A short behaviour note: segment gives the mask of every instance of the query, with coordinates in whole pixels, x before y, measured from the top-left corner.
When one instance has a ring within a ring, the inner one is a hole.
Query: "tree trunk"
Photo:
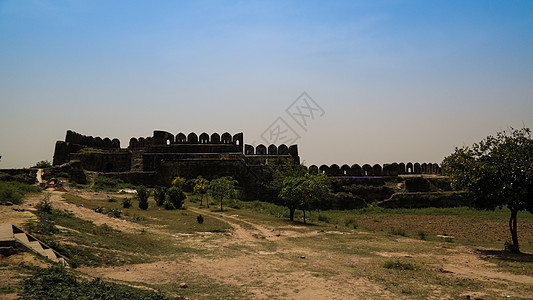
[[[512,238],[513,246],[512,252],[516,253],[520,253],[518,241],[517,228],[517,214],[518,210],[512,208],[511,212],[511,216],[509,222],[509,227],[511,232]]]
[[[306,213],[304,209],[303,211],[303,216],[304,224],[306,224]]]
[[[290,221],[294,221],[295,208],[291,208],[293,207],[289,208],[290,210]]]

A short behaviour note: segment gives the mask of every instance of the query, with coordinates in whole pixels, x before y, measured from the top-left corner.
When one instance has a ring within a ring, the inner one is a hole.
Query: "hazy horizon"
[[[64,139],[68,129],[85,135],[119,138],[124,149],[132,137],[151,136],[154,129],[174,133],[244,133],[245,144],[266,144],[262,135],[279,117],[297,133],[301,160],[308,165],[407,162],[440,162],[458,146],[469,145],[506,128],[533,127],[533,1],[334,1],[158,1],[26,1],[0,0],[0,168],[30,167],[40,160],[52,160],[55,142]],[[286,112],[304,91],[321,108],[302,126]]]

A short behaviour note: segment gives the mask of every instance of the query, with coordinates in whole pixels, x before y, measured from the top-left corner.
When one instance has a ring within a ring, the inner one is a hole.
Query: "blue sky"
[[[472,143],[507,127],[533,126],[533,2],[529,1],[86,1],[24,1],[0,0],[0,168],[26,167],[40,160],[51,160],[55,141],[64,139],[67,128],[88,135],[116,138],[126,147],[130,137],[150,136],[154,128],[171,132],[244,132],[246,143],[264,143],[260,135],[280,116],[300,135],[298,143],[302,160],[307,164],[381,163],[405,161],[439,162],[457,146]],[[310,121],[303,130],[284,111],[305,90],[326,113]]]

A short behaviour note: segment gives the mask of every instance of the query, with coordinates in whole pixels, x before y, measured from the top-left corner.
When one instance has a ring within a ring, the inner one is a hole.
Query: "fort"
[[[54,168],[74,166],[69,172],[75,181],[85,181],[82,170],[119,178],[134,185],[159,186],[169,186],[173,178],[177,176],[192,179],[201,176],[209,180],[224,176],[231,176],[239,182],[241,199],[270,201],[278,197],[264,186],[270,179],[269,166],[286,163],[299,164],[298,145],[259,145],[255,146],[244,144],[243,133],[231,134],[227,132],[221,134],[215,133],[210,134],[182,133],[174,134],[156,129],[151,137],[132,137],[127,148],[121,148],[120,140],[115,139],[87,136],[68,130],[64,141],[56,141],[53,163]],[[329,165],[311,165],[308,169],[311,174],[323,173],[332,179],[332,191],[340,199],[332,200],[330,207],[335,208],[359,207],[374,199],[390,198],[395,192],[389,188],[384,192],[356,192],[350,187],[358,185],[371,186],[384,186],[387,182],[408,184],[410,192],[428,192],[440,190],[450,190],[440,183],[418,182],[404,179],[412,175],[442,175],[442,169],[437,163],[401,162],[381,165],[377,164]],[[366,195],[366,199],[360,195]]]

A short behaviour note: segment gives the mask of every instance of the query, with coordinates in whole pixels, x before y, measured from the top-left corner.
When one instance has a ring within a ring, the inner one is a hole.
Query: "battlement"
[[[120,149],[120,142],[117,138],[111,139],[107,137],[103,138],[99,137],[86,136],[75,132],[70,130],[68,130],[65,138],[65,142],[73,144],[81,145],[93,148],[111,148]]]
[[[205,132],[199,135],[193,132],[192,132],[187,135],[181,132],[174,136],[173,134],[165,131],[155,130],[152,137],[140,137],[138,138],[132,137],[129,142],[129,148],[140,148],[149,146],[162,145],[190,144],[215,145],[225,144],[243,147],[243,133],[239,133],[232,135],[226,132],[221,135],[217,133],[214,133],[210,135]]]
[[[379,164],[369,165],[371,164],[365,164],[362,166],[355,164],[351,166],[345,164],[340,167],[336,164],[329,165],[322,165],[318,167],[312,164],[309,168],[309,172],[313,174],[323,173],[328,176],[387,176],[410,175],[420,174],[433,175],[443,175],[442,167],[435,163],[421,163],[416,162],[413,164],[412,162],[404,163],[395,163],[389,164],[385,164],[382,166]]]

